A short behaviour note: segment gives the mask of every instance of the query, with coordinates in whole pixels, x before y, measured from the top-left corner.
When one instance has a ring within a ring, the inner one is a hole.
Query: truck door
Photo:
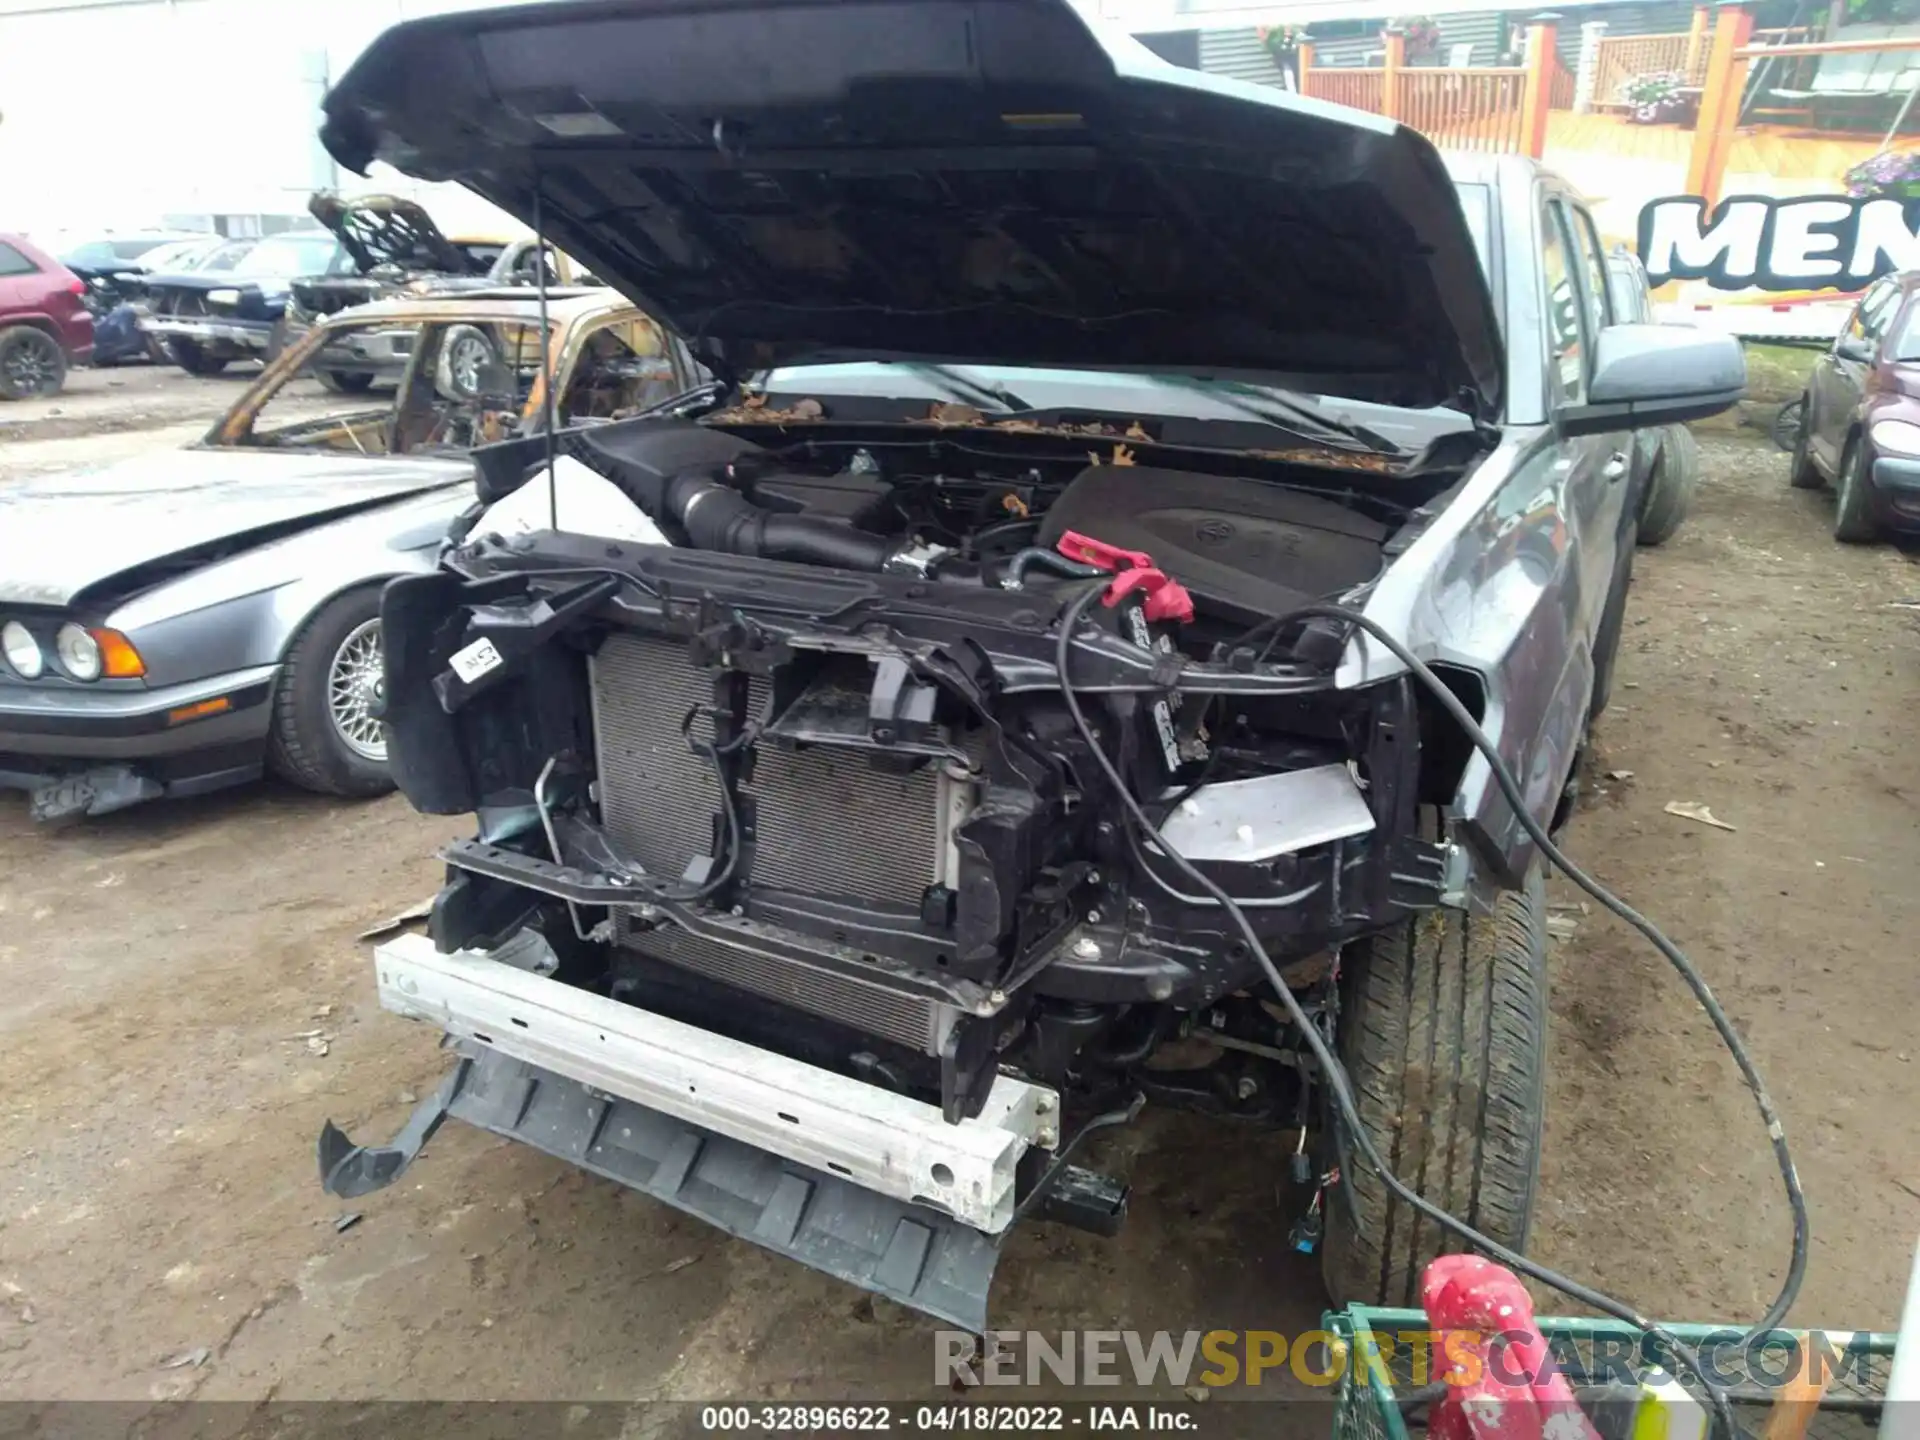
[[[1620,622],[1618,614],[1609,614],[1609,598],[1618,611],[1633,542],[1627,503],[1633,469],[1631,432],[1624,431],[1560,440],[1560,460],[1565,469],[1561,504],[1572,562],[1569,631],[1586,639],[1596,666],[1605,664],[1605,650]],[[1550,404],[1584,403],[1598,334],[1613,321],[1604,255],[1589,215],[1566,195],[1548,192],[1542,217],[1543,270],[1548,291],[1550,356]]]

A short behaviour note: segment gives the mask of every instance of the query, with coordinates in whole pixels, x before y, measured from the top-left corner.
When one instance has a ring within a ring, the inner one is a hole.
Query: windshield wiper
[[[1002,387],[977,381],[951,365],[925,362],[904,363],[903,368],[941,381],[955,398],[967,401],[987,400],[1010,412],[1028,410],[1030,406],[1017,395]]]
[[[1332,449],[1389,456],[1404,455],[1403,448],[1368,427],[1339,419],[1314,406],[1275,392],[1262,392],[1257,400],[1235,392],[1207,387],[1201,393],[1238,411],[1281,426],[1304,438]]]
[[[629,419],[657,415],[680,415],[702,406],[709,406],[721,399],[733,388],[730,382],[716,379],[707,381],[638,409],[620,418]]]

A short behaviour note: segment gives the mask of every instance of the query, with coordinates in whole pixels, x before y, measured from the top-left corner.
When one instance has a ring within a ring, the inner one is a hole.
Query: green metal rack
[[[1786,1379],[1808,1364],[1833,1377],[1806,1431],[1807,1440],[1875,1440],[1896,1341],[1892,1333],[1778,1330],[1749,1347],[1742,1327],[1676,1323],[1669,1328],[1679,1340],[1698,1349],[1729,1383],[1736,1419],[1744,1431],[1759,1436]],[[1422,1311],[1355,1307],[1328,1315],[1323,1325],[1332,1337],[1328,1367],[1336,1393],[1334,1440],[1416,1440],[1425,1433],[1427,1409],[1442,1392],[1446,1364]],[[1660,1345],[1622,1322],[1600,1319],[1544,1318],[1536,1322],[1602,1440],[1628,1440],[1643,1378],[1660,1360]]]

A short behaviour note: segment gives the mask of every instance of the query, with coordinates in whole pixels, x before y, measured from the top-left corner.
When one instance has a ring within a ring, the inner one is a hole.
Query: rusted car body
[[[568,257],[535,243],[531,234],[480,233],[444,234],[420,205],[402,197],[377,194],[346,199],[323,191],[310,198],[309,213],[338,239],[353,265],[352,273],[328,273],[294,279],[275,336],[274,354],[298,341],[322,318],[375,300],[436,292],[471,291],[535,284],[544,262],[548,284],[564,287],[578,282],[578,269]],[[310,370],[327,388],[343,392],[368,389],[376,381],[398,379],[409,358],[401,340],[404,329],[386,333],[365,335],[352,346],[329,347],[310,361]]]

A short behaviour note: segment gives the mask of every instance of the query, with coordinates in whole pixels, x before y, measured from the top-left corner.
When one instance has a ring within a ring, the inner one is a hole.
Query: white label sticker
[[[466,683],[471,684],[502,664],[502,658],[491,640],[483,637],[455,652],[450,658],[450,664],[455,673]]]

